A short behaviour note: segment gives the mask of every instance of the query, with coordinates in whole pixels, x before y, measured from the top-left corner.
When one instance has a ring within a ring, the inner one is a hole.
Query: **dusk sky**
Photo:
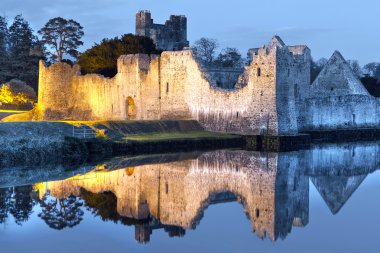
[[[323,57],[329,58],[334,50],[339,50],[346,59],[358,59],[361,65],[375,61],[380,62],[380,52],[379,19],[380,1],[376,0],[276,0],[236,0],[232,1],[210,0],[137,0],[133,1],[121,0],[1,0],[0,15],[5,15],[10,19],[21,13],[30,23],[34,30],[38,30],[51,18],[59,16],[80,22],[84,29],[85,33],[83,50],[104,38],[114,37],[127,33],[134,33],[135,19],[135,13],[139,10],[150,10],[155,23],[163,23],[172,14],[182,14],[188,16],[188,38],[191,44],[201,37],[209,37],[218,39],[222,47],[237,47],[244,57],[248,48],[260,46],[267,43],[274,34],[280,35],[286,44],[306,44],[311,48],[313,57],[317,59]]]

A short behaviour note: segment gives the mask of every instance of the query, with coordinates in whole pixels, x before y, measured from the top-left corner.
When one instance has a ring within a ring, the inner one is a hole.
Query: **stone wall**
[[[307,115],[303,129],[306,130],[325,130],[344,129],[367,128],[378,128],[380,124],[380,113],[379,115],[380,106],[379,102],[373,97],[364,95],[348,95],[344,96],[333,96],[322,98],[310,99],[306,101],[306,115]]]
[[[216,87],[218,87],[224,89],[233,89],[235,88],[238,81],[239,76],[243,73],[244,69],[228,68],[223,68],[219,67],[221,68],[208,68],[207,71],[209,74],[212,80],[215,80],[216,84],[215,82]]]
[[[118,60],[118,74],[113,78],[107,78],[97,75],[88,75],[82,76],[78,74],[78,68],[62,63],[56,63],[49,67],[41,66],[40,82],[41,88],[39,106],[46,112],[44,119],[108,120],[129,119],[197,119],[207,130],[249,134],[268,134],[272,135],[297,133],[297,123],[295,119],[296,112],[294,98],[294,83],[299,83],[301,87],[305,81],[300,76],[292,74],[307,70],[292,67],[299,62],[296,56],[291,53],[286,46],[275,37],[271,43],[271,47],[260,48],[250,64],[238,78],[234,72],[235,83],[231,86],[242,87],[227,90],[217,87],[218,77],[204,69],[194,57],[191,50],[172,52],[164,52],[159,56],[137,55],[121,56]],[[310,57],[309,51],[304,51],[305,60]]]
[[[158,75],[159,59],[155,56],[150,57],[147,55],[129,55],[118,58],[118,74],[112,78],[106,78],[100,75],[90,74],[84,76],[80,75],[78,66],[71,67],[67,64],[63,63],[56,63],[49,67],[45,67],[41,62],[39,100],[38,105],[44,112],[43,120],[60,120],[64,119],[83,120],[152,119],[159,119],[159,96]]]

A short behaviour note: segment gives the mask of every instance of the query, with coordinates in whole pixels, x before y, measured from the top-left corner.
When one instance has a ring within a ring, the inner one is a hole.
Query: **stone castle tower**
[[[165,51],[177,51],[181,50],[185,47],[189,47],[189,41],[187,41],[187,18],[184,16],[171,15],[169,20],[166,21],[164,25],[160,24],[154,24],[149,11],[139,11],[136,15],[136,35],[150,37],[153,41],[158,49]]]

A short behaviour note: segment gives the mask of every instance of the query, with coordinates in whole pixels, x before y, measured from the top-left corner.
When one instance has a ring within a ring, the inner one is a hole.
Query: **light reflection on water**
[[[44,182],[37,183],[41,175],[37,169],[35,175],[18,180],[22,175],[34,173],[19,173],[0,172],[3,186],[0,190],[0,241],[5,252],[24,252],[29,251],[50,252],[52,247],[58,252],[95,252],[148,251],[152,252],[175,251],[186,252],[201,251],[208,252],[212,251],[226,252],[255,250],[269,252],[335,252],[339,251],[350,252],[377,252],[377,229],[380,224],[377,214],[380,210],[377,200],[379,189],[379,157],[380,143],[360,143],[362,144],[318,145],[309,150],[283,153],[265,153],[237,150],[224,150],[212,152],[131,158],[117,158],[98,166],[86,169],[84,173],[71,176],[54,174]],[[29,181],[31,185],[10,187],[7,182]]]

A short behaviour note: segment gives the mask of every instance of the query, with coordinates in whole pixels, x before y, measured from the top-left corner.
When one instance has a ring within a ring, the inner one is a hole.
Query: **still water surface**
[[[313,146],[310,150],[282,153],[267,153],[238,150],[225,150],[200,153],[157,155],[130,158],[126,157],[116,158],[96,166],[85,166],[73,171],[66,168],[4,168],[0,170],[0,236],[1,252],[209,252],[379,252],[380,207],[378,197],[380,190],[380,143],[361,143],[357,144],[323,145]]]

